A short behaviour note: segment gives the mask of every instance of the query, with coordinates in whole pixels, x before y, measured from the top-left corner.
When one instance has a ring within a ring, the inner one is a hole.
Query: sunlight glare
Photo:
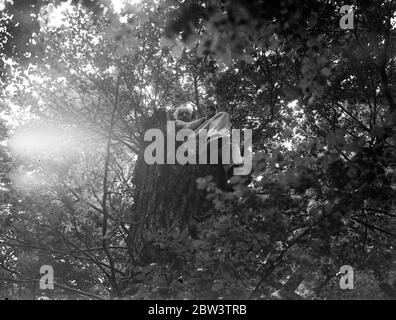
[[[74,147],[78,140],[66,130],[52,125],[46,125],[42,124],[39,126],[29,126],[18,129],[9,142],[12,151],[18,156],[30,158],[51,158],[55,156],[65,156],[73,152]]]

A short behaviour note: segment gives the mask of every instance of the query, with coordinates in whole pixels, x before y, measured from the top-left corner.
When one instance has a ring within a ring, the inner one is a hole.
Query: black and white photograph
[[[396,0],[387,0],[51,0],[0,0],[0,300],[128,300],[132,309],[140,303],[147,318],[181,319],[194,315],[232,316],[241,320],[254,313],[248,303],[273,303],[277,300],[396,300]]]

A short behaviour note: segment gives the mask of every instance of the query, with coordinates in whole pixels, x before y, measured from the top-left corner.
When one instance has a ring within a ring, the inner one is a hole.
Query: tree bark
[[[146,233],[168,230],[175,228],[181,231],[188,227],[191,237],[197,237],[194,228],[194,220],[208,211],[210,204],[206,199],[206,191],[197,189],[197,178],[211,176],[218,187],[225,188],[225,174],[222,164],[211,165],[207,164],[158,164],[148,165],[143,159],[144,147],[151,142],[142,141],[142,148],[137,161],[134,173],[135,201],[132,212],[129,242],[133,244],[134,252],[140,252],[143,247],[144,237]],[[145,130],[155,128],[161,129],[166,138],[166,124],[167,118],[165,110],[157,110],[144,126]]]

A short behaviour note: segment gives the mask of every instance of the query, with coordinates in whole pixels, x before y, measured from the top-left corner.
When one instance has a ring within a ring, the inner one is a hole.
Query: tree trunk
[[[196,237],[194,229],[194,219],[208,211],[210,205],[206,199],[206,191],[197,189],[197,178],[211,176],[218,187],[225,188],[225,174],[222,164],[212,165],[188,164],[184,165],[176,164],[172,165],[166,164],[158,164],[148,165],[143,159],[144,147],[151,142],[142,142],[142,148],[137,161],[134,173],[135,201],[132,214],[129,243],[133,244],[134,252],[139,252],[143,249],[144,235],[151,232],[155,233],[160,230],[169,230],[177,227],[181,232],[184,228],[188,228],[191,236]],[[145,130],[152,128],[158,128],[166,135],[166,111],[158,110],[151,118],[146,121]]]

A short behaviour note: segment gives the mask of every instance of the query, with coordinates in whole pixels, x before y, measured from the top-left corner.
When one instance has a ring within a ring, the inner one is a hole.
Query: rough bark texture
[[[140,252],[138,243],[142,243],[143,237],[143,233],[152,232],[174,228],[181,230],[188,227],[191,235],[195,236],[191,223],[194,218],[204,214],[208,210],[210,205],[206,199],[206,191],[197,189],[197,178],[211,175],[215,183],[221,188],[225,188],[225,176],[222,164],[214,165],[200,165],[189,164],[183,165],[177,164],[173,165],[161,164],[148,165],[144,160],[143,155],[145,146],[151,142],[142,142],[143,147],[137,161],[134,177],[135,195],[135,202],[132,214],[132,223],[130,235],[130,240],[134,243],[134,247]],[[167,118],[166,111],[160,110],[155,112],[151,118],[147,120],[144,126],[144,130],[155,128],[161,129],[166,137],[166,130],[165,132]]]

